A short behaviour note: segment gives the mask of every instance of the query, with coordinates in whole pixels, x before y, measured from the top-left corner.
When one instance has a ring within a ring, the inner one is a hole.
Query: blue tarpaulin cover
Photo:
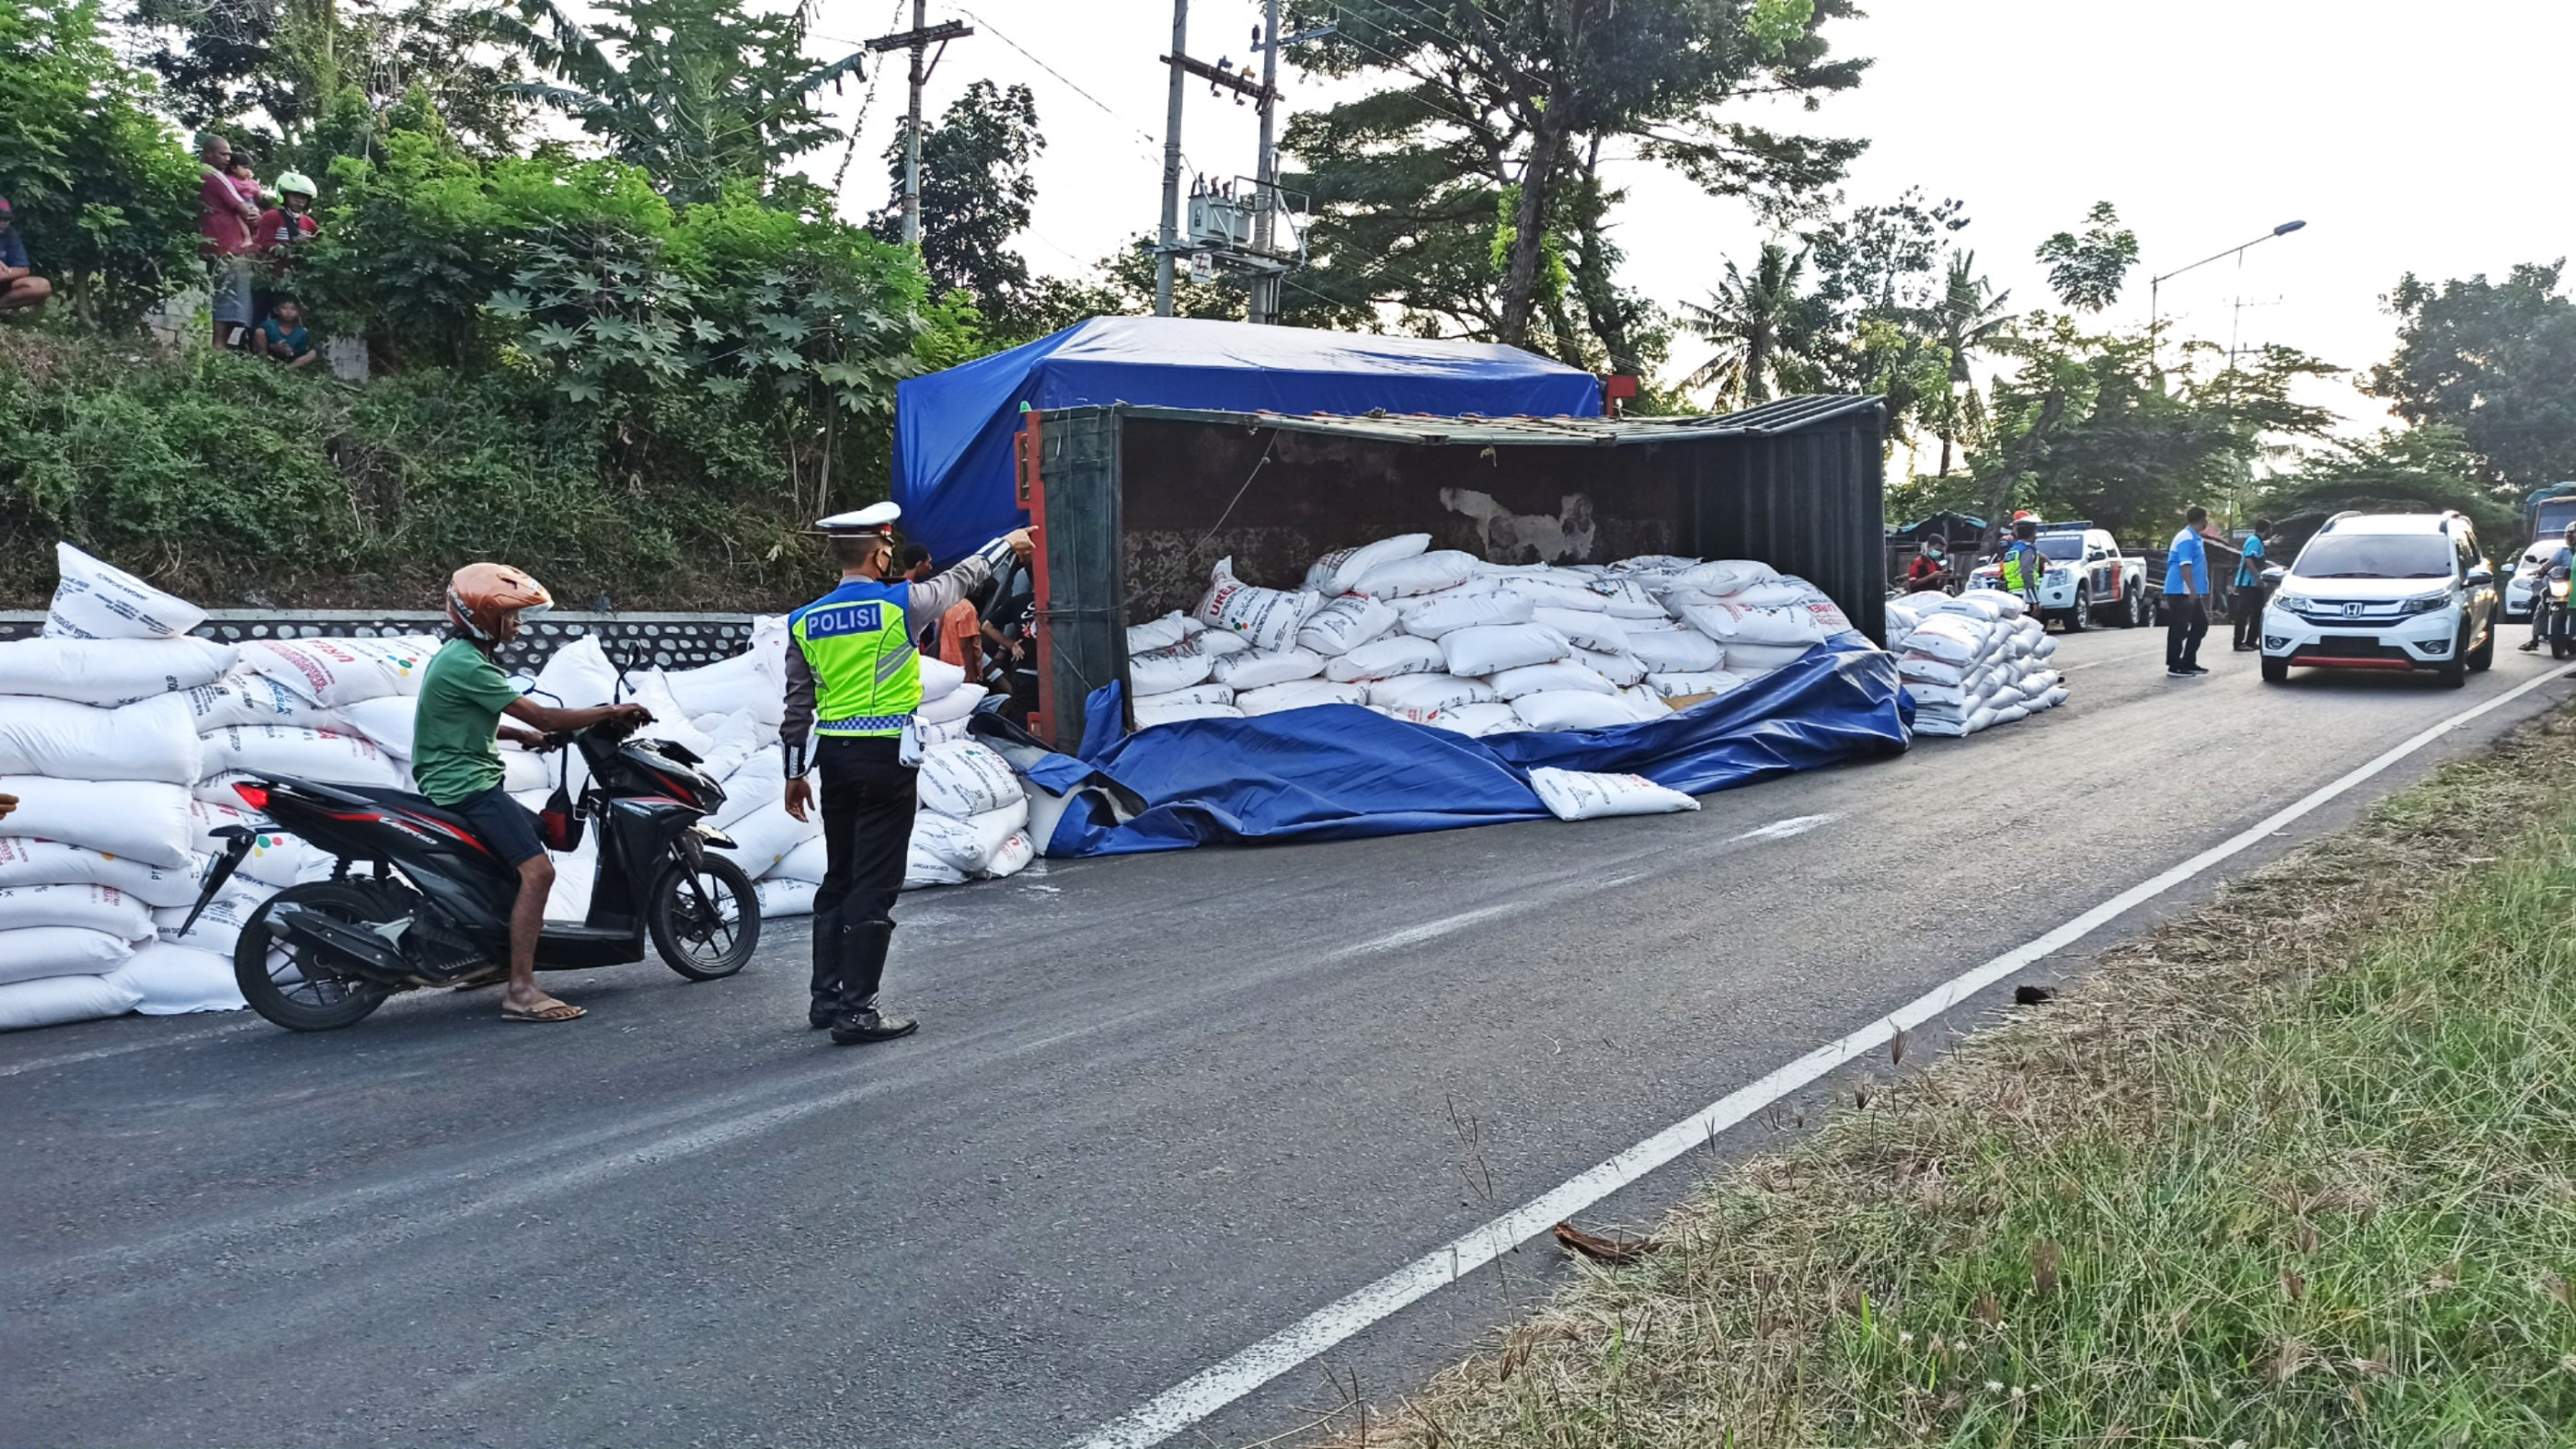
[[[905,531],[945,562],[1027,521],[1016,505],[1012,441],[1022,404],[1042,409],[1117,403],[1213,410],[1356,415],[1379,409],[1392,413],[1598,416],[1603,409],[1598,378],[1512,347],[1190,319],[1098,317],[1017,348],[898,385],[893,498],[903,509]]]
[[[1662,719],[1592,731],[1510,733],[1475,739],[1342,704],[1248,718],[1183,721],[1124,735],[1117,683],[1104,686],[1089,698],[1083,762],[1144,797],[1146,811],[1121,824],[1089,810],[1068,810],[1047,845],[1049,855],[1109,855],[1179,849],[1220,842],[1352,839],[1548,817],[1528,778],[1531,767],[1632,774],[1697,796],[1782,773],[1903,751],[1910,740],[1911,700],[1901,689],[1894,656],[1873,649],[1827,645],[1734,691]]]

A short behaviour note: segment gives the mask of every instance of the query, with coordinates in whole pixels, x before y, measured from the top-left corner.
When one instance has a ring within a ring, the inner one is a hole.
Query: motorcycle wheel
[[[368,893],[341,882],[316,881],[289,887],[267,901],[241,931],[233,960],[237,984],[250,1007],[270,1022],[293,1031],[323,1031],[349,1026],[371,1014],[389,995],[383,988],[342,975],[335,964],[336,952],[271,932],[268,914],[280,904],[292,904],[346,924],[363,928],[378,924],[383,918]],[[283,957],[272,967],[272,955]]]
[[[674,859],[655,881],[647,902],[647,926],[655,947],[670,968],[691,981],[714,981],[737,973],[748,963],[758,944],[761,923],[757,895],[750,877],[733,861],[709,853],[694,873]]]

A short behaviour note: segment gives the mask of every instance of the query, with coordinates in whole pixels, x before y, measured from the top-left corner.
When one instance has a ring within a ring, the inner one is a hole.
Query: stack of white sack
[[[63,576],[41,637],[0,645],[0,792],[18,797],[18,809],[0,824],[0,1029],[28,1028],[142,1011],[158,1014],[239,1006],[229,958],[160,944],[154,912],[183,909],[194,900],[200,868],[199,819],[190,794],[209,766],[187,696],[225,677],[238,651],[187,635],[204,613],[64,544],[58,551]]]
[[[1904,685],[1916,702],[1915,732],[1934,736],[1962,736],[2056,706],[2068,696],[2060,673],[2047,663],[2057,647],[2038,618],[2028,615],[2020,598],[1998,591],[1975,591],[1952,599],[1927,594],[1928,605],[1908,600],[1891,602],[1891,644],[1902,638],[1898,664]],[[1900,632],[1893,620],[1900,612],[1909,621]]]
[[[1393,717],[1474,736],[1524,730],[1588,730],[1653,719],[1789,664],[1818,644],[1867,644],[1823,590],[1757,561],[1645,556],[1607,565],[1495,565],[1461,551],[1431,549],[1428,534],[1409,534],[1325,555],[1309,569],[1301,590],[1263,589],[1237,579],[1230,559],[1218,564],[1198,609],[1129,628],[1130,678],[1139,729],[1190,719],[1247,716],[1328,704],[1356,704]]]

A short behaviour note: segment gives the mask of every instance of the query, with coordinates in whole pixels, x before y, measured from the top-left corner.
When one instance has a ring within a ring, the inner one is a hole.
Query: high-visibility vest
[[[906,629],[909,585],[853,580],[791,615],[790,635],[807,660],[816,681],[817,734],[827,736],[898,736],[922,703],[918,652]]]
[[[2017,540],[2005,547],[2000,563],[2001,579],[2006,591],[2023,592],[2032,586],[2032,567],[2025,560],[2037,554],[2036,546],[2025,541]]]

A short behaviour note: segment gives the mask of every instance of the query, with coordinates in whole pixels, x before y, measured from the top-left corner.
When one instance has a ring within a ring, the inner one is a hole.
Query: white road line
[[[2539,676],[2432,726],[2245,830],[2020,946],[1961,974],[1881,1019],[1778,1068],[1560,1185],[1171,1388],[1073,1444],[1082,1449],[1139,1449],[1159,1443],[1288,1371],[1655,1171],[1779,1100],[2039,961],[2350,792],[2461,726],[2576,671],[2573,666]]]
[[[1788,818],[1759,827],[1734,837],[1735,841],[1764,841],[1786,839],[1811,831],[1840,818],[1838,814],[1829,813]]]

